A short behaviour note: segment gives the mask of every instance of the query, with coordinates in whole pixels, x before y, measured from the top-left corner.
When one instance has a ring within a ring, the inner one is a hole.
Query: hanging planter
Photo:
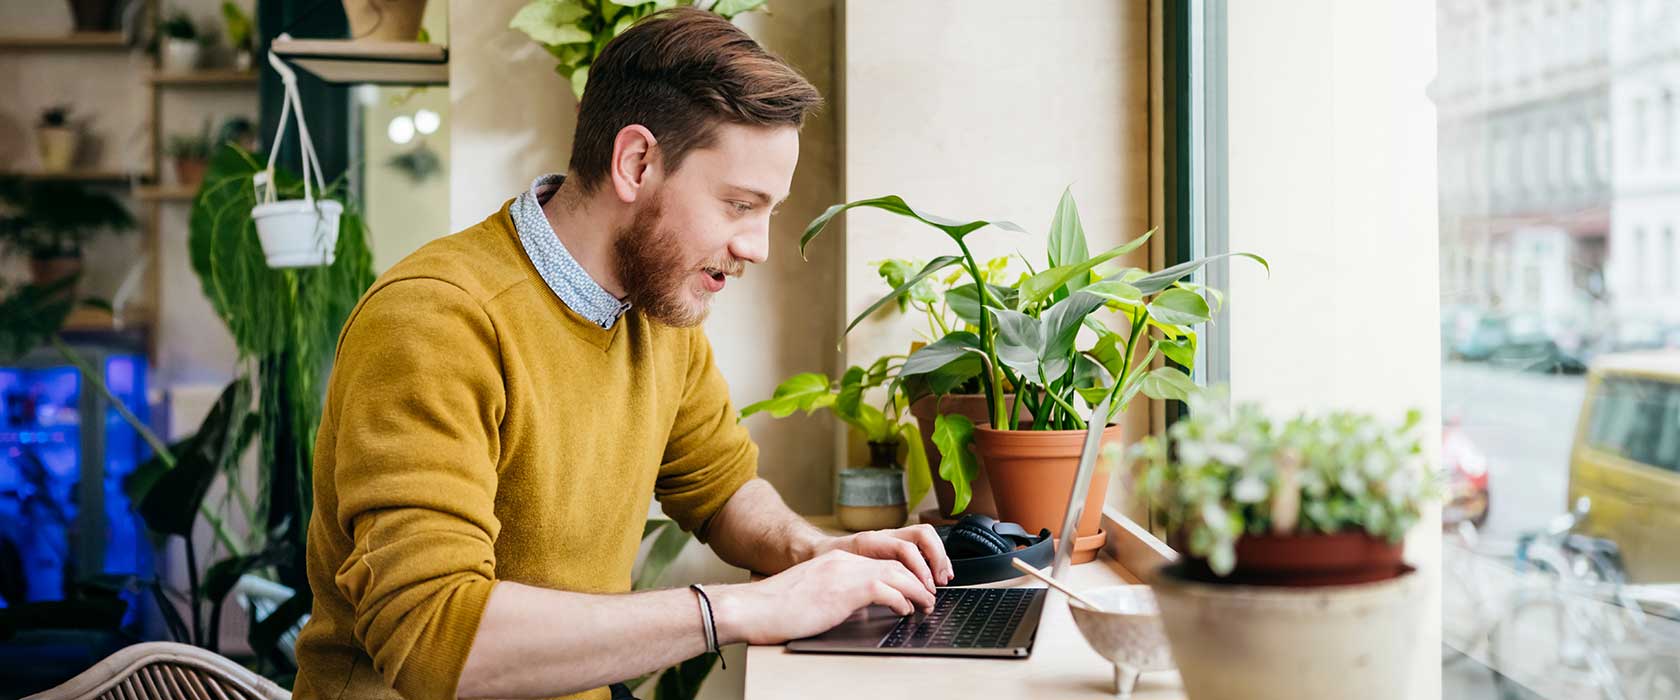
[[[270,65],[282,76],[284,93],[283,108],[266,168],[252,177],[258,203],[251,212],[268,265],[274,268],[314,267],[333,264],[343,207],[340,202],[315,196],[325,188],[320,166],[306,124],[294,72],[271,53],[268,58]],[[303,173],[304,199],[278,200],[274,173],[276,160],[282,144],[288,118],[294,111],[297,118]]]

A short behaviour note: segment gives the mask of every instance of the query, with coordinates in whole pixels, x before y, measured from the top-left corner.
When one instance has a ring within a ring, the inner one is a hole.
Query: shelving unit
[[[197,186],[181,184],[170,184],[168,185],[143,185],[135,188],[134,193],[139,200],[145,202],[190,202],[196,194]]]
[[[271,44],[272,52],[299,68],[333,84],[373,84],[427,86],[448,84],[448,51],[445,46],[419,42],[388,42],[364,40],[330,40],[281,38]]]
[[[255,86],[258,80],[258,74],[254,71],[243,71],[232,69],[209,69],[190,72],[153,72],[147,76],[147,81],[154,86],[166,86],[189,87],[197,86],[214,87],[241,86]]]
[[[145,174],[118,171],[98,170],[70,170],[61,172],[21,171],[0,171],[0,177],[15,177],[32,180],[59,181],[70,181],[90,183],[99,183],[122,184],[143,178]]]

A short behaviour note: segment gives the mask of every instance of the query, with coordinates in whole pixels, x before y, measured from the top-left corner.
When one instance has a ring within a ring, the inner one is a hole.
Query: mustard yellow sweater
[[[544,283],[524,253],[505,205],[499,213],[462,232],[430,243],[386,272],[364,296],[341,334],[314,457],[314,514],[308,531],[308,575],[314,595],[312,617],[298,638],[297,698],[452,698],[492,586],[498,579],[576,592],[627,592],[650,495],[686,530],[697,531],[756,470],[757,450],[738,422],[703,331],[662,326],[631,310],[609,331],[569,310]],[[607,698],[605,688],[578,697]]]

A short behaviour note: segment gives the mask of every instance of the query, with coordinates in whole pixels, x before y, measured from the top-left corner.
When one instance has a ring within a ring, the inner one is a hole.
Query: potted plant
[[[1402,560],[1402,538],[1419,521],[1424,505],[1438,496],[1439,486],[1423,457],[1420,414],[1414,411],[1396,426],[1362,414],[1339,412],[1275,422],[1252,403],[1230,408],[1216,392],[1193,392],[1188,416],[1171,425],[1164,439],[1145,438],[1131,450],[1132,474],[1183,560],[1156,572],[1152,585],[1190,698],[1405,697],[1415,631],[1424,611],[1424,586]]]
[[[1090,255],[1073,196],[1065,191],[1050,224],[1046,264],[1008,288],[988,282],[964,239],[987,225],[1024,233],[1020,227],[1007,221],[960,221],[919,211],[895,195],[833,205],[809,224],[800,244],[802,251],[838,213],[857,207],[880,209],[925,223],[953,240],[960,254],[937,257],[862,314],[867,315],[927,277],[951,267],[962,267],[971,283],[956,312],[977,329],[951,332],[910,355],[898,372],[899,379],[924,381],[938,395],[976,376],[986,400],[986,420],[978,423],[956,413],[936,417],[935,438],[942,458],[941,475],[950,475],[954,489],[962,493],[984,464],[1001,517],[1033,531],[1046,527],[1059,534],[1091,407],[1110,397],[1110,413],[1093,418],[1111,423],[1138,393],[1157,399],[1183,399],[1193,384],[1183,369],[1153,364],[1159,354],[1186,368],[1194,363],[1196,336],[1192,326],[1208,321],[1223,298],[1220,292],[1182,280],[1212,260],[1236,254],[1266,263],[1249,253],[1230,253],[1193,260],[1154,273],[1110,263],[1146,243],[1149,233],[1094,256]],[[1097,473],[1078,530],[1074,561],[1089,561],[1104,541],[1099,526],[1107,473]],[[1117,312],[1121,330],[1112,329],[1096,312],[1105,309]],[[1118,425],[1105,432],[1105,445],[1121,439]]]
[[[770,398],[744,407],[739,414],[741,419],[763,411],[779,419],[800,410],[808,415],[825,407],[864,437],[870,454],[869,466],[841,470],[837,515],[843,528],[860,531],[902,526],[908,516],[907,505],[919,502],[929,488],[928,456],[916,427],[903,421],[908,402],[900,384],[894,382],[887,386],[887,397],[880,408],[866,402],[865,393],[888,384],[903,356],[886,356],[878,359],[867,368],[853,365],[837,382],[820,373],[800,373],[783,382]]]
[[[556,72],[570,81],[574,95],[581,100],[587,80],[588,68],[608,42],[637,21],[657,11],[681,5],[689,5],[713,12],[728,19],[764,7],[766,0],[648,0],[641,2],[601,2],[565,0],[532,0],[520,9],[510,21],[509,27],[524,32],[557,59]]]
[[[228,40],[233,53],[235,70],[250,71],[252,67],[252,56],[255,49],[255,24],[249,15],[234,2],[224,1],[220,7]]]
[[[421,26],[427,2],[423,0],[343,0],[343,5],[350,27],[352,39],[393,42],[415,42],[420,35]]]
[[[990,485],[984,470],[976,472],[972,479],[962,480],[960,475],[942,475],[943,463],[934,440],[938,415],[953,414],[965,416],[972,422],[983,422],[987,419],[985,397],[977,374],[939,392],[914,378],[905,385],[910,400],[910,411],[919,428],[938,510],[932,515],[941,520],[953,519],[964,513],[977,513],[996,517],[997,512]],[[955,330],[977,332],[970,309],[975,303],[974,283],[961,284],[965,277],[963,270],[927,277],[906,286],[907,281],[926,265],[926,261],[888,259],[874,263],[878,274],[893,290],[904,289],[894,299],[900,313],[920,312],[927,326],[915,330],[920,339],[911,343],[911,353]],[[988,261],[979,270],[987,284],[1002,282],[1008,271],[1010,258],[1000,257]],[[952,484],[961,480],[966,486],[961,492]]]
[[[70,170],[75,160],[78,148],[79,133],[70,120],[70,107],[62,105],[44,108],[36,128],[36,133],[42,171],[50,173],[64,172]]]
[[[212,146],[230,143],[247,152],[257,151],[259,147],[256,125],[250,118],[243,116],[232,116],[225,119],[218,129]]]
[[[95,190],[74,182],[8,179],[0,182],[0,250],[28,257],[32,283],[39,287],[50,287],[81,272],[83,247],[96,236],[105,232],[120,233],[133,228],[134,219],[128,210],[111,194]],[[74,289],[65,288],[67,295],[75,298]]]
[[[177,73],[194,71],[198,66],[202,50],[199,31],[188,13],[183,10],[176,9],[160,22],[158,28],[161,68],[164,72]]]
[[[177,183],[195,188],[202,182],[213,146],[210,134],[210,123],[207,119],[198,133],[171,135],[165,148],[165,155],[173,162]]]

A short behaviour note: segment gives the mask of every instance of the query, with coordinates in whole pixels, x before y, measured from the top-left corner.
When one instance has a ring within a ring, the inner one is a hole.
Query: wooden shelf
[[[11,49],[122,49],[128,46],[123,33],[119,31],[109,32],[80,32],[58,36],[24,36],[0,37],[0,50]]]
[[[448,49],[441,45],[418,42],[388,42],[361,40],[329,40],[280,38],[271,43],[271,51],[300,69],[333,84],[447,85],[448,81]]]
[[[142,201],[154,202],[175,201],[185,201],[189,202],[195,198],[199,185],[175,184],[165,184],[163,185],[148,185],[140,186],[135,189],[135,195]]]
[[[256,86],[258,75],[253,71],[242,71],[231,69],[217,69],[188,72],[153,72],[146,77],[149,83],[161,86],[201,86],[205,87],[224,86]]]
[[[30,180],[71,181],[98,183],[125,183],[133,179],[138,179],[144,177],[140,173],[117,171],[85,170],[73,170],[60,172],[0,171],[0,177],[14,177]]]

